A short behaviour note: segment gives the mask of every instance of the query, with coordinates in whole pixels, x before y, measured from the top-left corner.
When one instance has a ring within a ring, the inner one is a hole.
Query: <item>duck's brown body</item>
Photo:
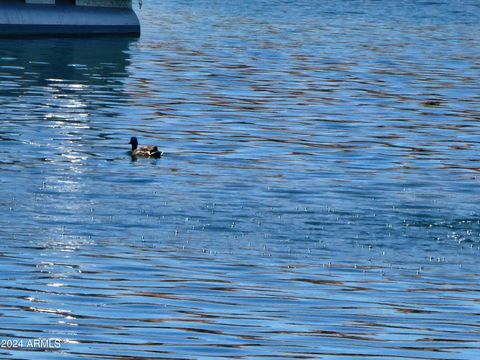
[[[132,137],[129,143],[132,145],[131,156],[134,157],[139,157],[160,158],[163,152],[159,151],[157,146],[152,146],[150,145],[146,146],[138,147],[138,141],[136,137]]]
[[[150,157],[157,158],[161,157],[161,153],[156,146],[146,146],[144,147],[138,148],[134,150],[132,150],[131,155],[137,157]]]

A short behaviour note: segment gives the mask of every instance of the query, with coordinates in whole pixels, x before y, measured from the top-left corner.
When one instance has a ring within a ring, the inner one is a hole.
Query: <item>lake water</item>
[[[0,39],[0,265],[0,358],[5,359],[159,359],[245,358],[282,359],[477,359],[480,355],[480,35],[480,3],[476,0],[423,1],[243,0],[146,0],[138,12],[143,30],[140,39]],[[137,136],[141,144],[156,144],[166,153],[162,159],[132,161],[128,154],[130,136]],[[54,343],[36,345],[28,342],[48,339]]]

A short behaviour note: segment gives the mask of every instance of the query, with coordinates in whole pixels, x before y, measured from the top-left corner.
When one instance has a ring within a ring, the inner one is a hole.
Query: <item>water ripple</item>
[[[5,39],[0,40],[0,102],[3,118],[1,131],[0,259],[3,271],[0,276],[0,357],[8,359],[69,359],[326,358],[475,359],[480,351],[478,339],[480,221],[478,209],[479,77],[478,3],[474,1],[360,2],[315,1],[154,1],[145,3],[139,13],[143,28],[142,38],[48,39],[21,42]],[[142,143],[155,143],[166,153],[162,159],[132,161],[127,152],[129,136],[136,135]]]

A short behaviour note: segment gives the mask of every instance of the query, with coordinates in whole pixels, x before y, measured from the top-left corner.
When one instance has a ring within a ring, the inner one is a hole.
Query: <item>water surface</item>
[[[1,346],[0,357],[7,359],[88,359],[309,358],[476,359],[480,353],[479,292],[480,213],[479,205],[480,101],[480,6],[477,1],[221,1],[147,0],[139,12],[143,32],[140,38],[0,40],[0,106],[3,112],[0,133],[0,340],[24,341],[23,346]],[[127,152],[130,135],[159,146],[166,154],[162,159],[132,161]],[[28,347],[28,339],[59,339],[60,347]]]

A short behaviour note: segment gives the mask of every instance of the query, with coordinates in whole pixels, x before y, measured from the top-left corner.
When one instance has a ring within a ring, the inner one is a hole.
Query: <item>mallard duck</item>
[[[132,157],[142,157],[159,158],[162,156],[163,152],[159,151],[157,147],[158,146],[152,146],[150,145],[146,146],[138,147],[138,141],[136,137],[131,137],[129,144],[131,144],[132,147],[131,154]]]

